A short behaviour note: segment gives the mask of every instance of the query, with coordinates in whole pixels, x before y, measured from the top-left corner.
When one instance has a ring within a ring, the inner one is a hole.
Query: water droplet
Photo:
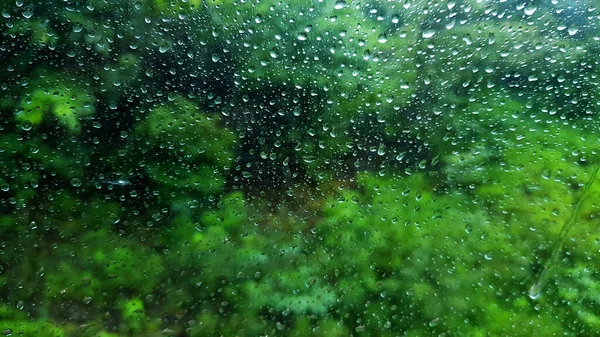
[[[381,156],[385,155],[386,151],[385,145],[382,143],[380,143],[378,148],[377,153],[380,157]]]
[[[2,334],[5,336],[11,336],[13,332],[12,329],[6,329],[2,331]]]
[[[572,27],[568,29],[568,33],[571,37],[572,36],[578,33],[578,28]]]
[[[422,32],[422,37],[427,39],[430,38],[431,38],[435,35],[436,31],[432,29],[428,29]]]
[[[524,8],[524,13],[529,16],[533,15],[536,11],[537,9],[538,8],[532,5],[530,5]]]
[[[297,37],[298,40],[303,41],[307,40],[307,38],[308,38],[306,33],[300,33]]]
[[[81,180],[77,178],[73,178],[70,183],[73,187],[80,187],[82,184]]]
[[[212,54],[211,58],[214,63],[215,61],[215,63],[219,61],[221,57],[219,56],[221,55],[214,53],[216,54]]]
[[[528,292],[528,296],[533,300],[535,300],[539,298],[541,296],[543,288],[542,284],[539,282],[537,282],[533,285],[532,285]]]
[[[342,9],[346,7],[346,2],[342,0],[343,1],[337,1],[334,6],[334,8],[338,10]]]
[[[388,39],[387,40],[387,35],[383,33],[378,36],[378,42],[384,44],[382,43],[386,43]]]
[[[269,53],[271,57],[275,59],[278,58],[279,55],[278,54],[275,48],[274,48],[269,52],[271,53]]]
[[[439,325],[440,319],[438,318],[434,318],[436,319],[431,320],[428,325],[431,327],[435,327],[435,326]]]
[[[469,234],[472,232],[473,228],[472,229],[472,224],[468,223],[465,226],[465,231],[468,235]]]
[[[120,221],[120,219],[118,215],[114,213],[110,213],[112,214],[109,214],[109,218],[110,222],[114,224],[118,224]]]
[[[317,157],[315,156],[303,156],[303,161],[306,163],[312,163],[316,161],[317,159]]]
[[[371,58],[371,53],[369,49],[366,49],[363,54],[363,58],[366,62],[367,61]]]
[[[33,7],[29,6],[23,10],[22,15],[24,18],[29,19],[33,16]]]
[[[398,15],[393,15],[391,20],[393,24],[394,23],[395,24],[399,23],[399,19]]]
[[[551,170],[547,168],[544,168],[541,173],[542,178],[546,179],[550,179],[551,175]]]
[[[162,53],[166,53],[169,49],[169,46],[161,46],[159,47],[159,51],[162,55]]]
[[[25,131],[30,131],[32,128],[32,123],[29,121],[25,121],[21,126],[22,130]]]

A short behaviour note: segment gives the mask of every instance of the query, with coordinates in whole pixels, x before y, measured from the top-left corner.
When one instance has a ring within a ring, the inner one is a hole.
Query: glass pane
[[[311,0],[9,0],[0,2],[0,332],[7,336],[426,336],[598,336],[600,329],[599,218],[600,214],[599,97],[599,7],[592,0],[457,1]]]

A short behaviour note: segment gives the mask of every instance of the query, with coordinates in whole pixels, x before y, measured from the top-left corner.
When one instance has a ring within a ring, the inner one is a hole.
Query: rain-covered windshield
[[[0,329],[4,336],[81,337],[168,336],[323,336],[600,336],[600,183],[597,173],[600,167],[600,6],[592,0],[529,0],[525,1],[427,0],[8,0],[0,2]]]

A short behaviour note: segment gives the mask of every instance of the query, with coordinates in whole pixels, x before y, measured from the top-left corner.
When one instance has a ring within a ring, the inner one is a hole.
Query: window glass
[[[431,1],[337,0],[9,0],[0,2],[0,330],[4,336],[190,336],[596,336],[600,330],[599,218],[600,214],[599,98],[600,8],[592,0],[451,0]]]

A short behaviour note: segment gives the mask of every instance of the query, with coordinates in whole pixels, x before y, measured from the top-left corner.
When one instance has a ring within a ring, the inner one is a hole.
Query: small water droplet
[[[572,36],[578,33],[579,29],[574,27],[570,27],[568,30],[568,34],[571,36]]]
[[[385,44],[388,40],[387,35],[383,33],[378,36],[378,42],[383,44],[384,42]]]
[[[25,131],[30,131],[32,128],[32,123],[29,121],[25,121],[21,126],[22,130]]]
[[[536,11],[537,9],[538,8],[532,5],[530,5],[524,8],[524,13],[529,16],[533,15]]]
[[[317,159],[317,157],[313,156],[309,156],[310,155],[306,156],[303,156],[303,161],[306,163],[312,163],[316,161]]]
[[[23,10],[22,15],[24,18],[29,19],[33,16],[33,7],[29,6]]]
[[[73,187],[80,187],[82,184],[81,180],[77,178],[73,178],[70,183]]]
[[[533,285],[532,285],[528,292],[528,296],[533,300],[536,300],[541,296],[543,287],[541,283],[539,282],[537,282]]]
[[[427,39],[430,38],[431,38],[435,35],[436,31],[432,29],[428,29],[422,32],[422,37]]]
[[[380,143],[378,148],[377,153],[380,157],[381,156],[385,155],[386,151],[385,145],[382,143]]]
[[[342,0],[343,1],[337,1],[334,6],[334,8],[338,10],[342,9],[346,7],[346,2]]]
[[[297,37],[298,40],[303,41],[307,40],[307,38],[308,38],[306,33],[300,33]]]
[[[109,218],[111,223],[116,224],[118,224],[120,221],[120,219],[118,215],[114,213],[110,213],[112,214],[109,214]]]
[[[546,179],[550,179],[551,175],[551,170],[547,168],[544,168],[541,173],[542,178]]]

